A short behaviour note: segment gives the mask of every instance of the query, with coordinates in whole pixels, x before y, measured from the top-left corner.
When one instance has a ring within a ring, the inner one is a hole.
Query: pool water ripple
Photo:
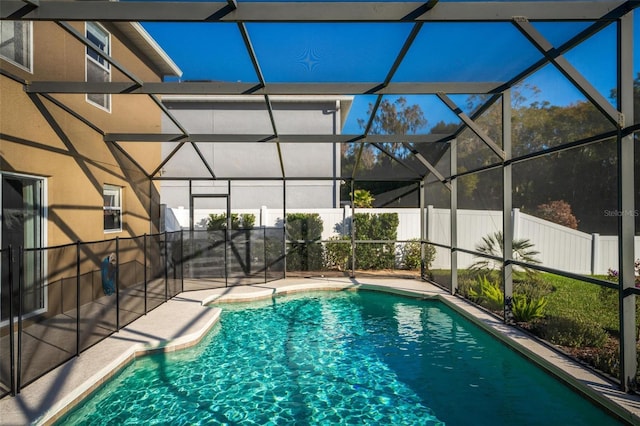
[[[440,303],[371,292],[341,292],[277,297],[267,302],[221,305],[223,312],[220,322],[200,344],[187,350],[144,357],[130,365],[59,422],[66,425],[147,424],[233,424],[256,425],[307,424],[435,425],[558,424],[587,425],[615,424],[615,420]]]

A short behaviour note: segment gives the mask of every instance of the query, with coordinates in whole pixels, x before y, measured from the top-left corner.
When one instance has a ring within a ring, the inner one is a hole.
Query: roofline
[[[140,45],[138,40],[131,40],[138,45],[145,54],[149,53],[147,49],[151,49],[151,55],[148,55],[149,58],[158,69],[163,76],[181,77],[183,73],[179,67],[149,33],[144,28],[139,22],[114,22],[113,24],[118,27],[130,26],[141,37],[142,41],[145,45]]]

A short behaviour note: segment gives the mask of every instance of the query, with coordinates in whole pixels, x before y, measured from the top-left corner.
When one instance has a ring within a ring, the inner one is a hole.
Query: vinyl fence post
[[[427,205],[426,210],[426,224],[425,228],[426,234],[424,237],[427,241],[435,241],[435,211],[433,205]],[[426,188],[426,184],[422,184],[425,186]],[[426,177],[424,180],[426,181]]]
[[[519,208],[513,208],[512,211],[512,225],[513,239],[515,240],[520,239],[521,218],[521,213]]]
[[[181,288],[181,292],[184,292],[184,268],[183,270],[184,262],[184,229],[181,229],[180,232],[180,268]]]
[[[599,272],[600,256],[600,233],[592,233],[591,262],[591,275],[595,275]]]
[[[264,269],[265,283],[267,283],[268,279],[267,269],[268,265],[267,256],[267,242],[266,231],[266,227],[267,226],[263,227],[263,244],[264,258],[263,256],[264,262]]]
[[[451,189],[450,200],[450,255],[451,276],[450,274],[451,285],[450,294],[456,294],[458,286],[458,268],[457,264],[458,258],[457,247],[458,243],[457,232],[457,192],[458,182],[455,176],[457,173],[457,139],[452,139],[450,142],[450,172],[452,177],[450,184]]]

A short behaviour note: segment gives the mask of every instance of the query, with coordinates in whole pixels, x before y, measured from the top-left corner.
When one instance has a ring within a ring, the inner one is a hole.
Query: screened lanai
[[[635,132],[640,130],[635,106],[640,99],[639,25],[634,23],[640,3],[632,0],[534,1],[323,2],[221,1],[214,2],[1,0],[1,21],[44,21],[54,23],[91,51],[108,72],[100,76],[51,74],[59,79],[25,80],[2,68],[2,75],[23,85],[25,92],[80,120],[129,162],[142,179],[157,187],[167,215],[176,215],[176,228],[196,232],[200,222],[197,211],[225,212],[226,229],[232,228],[232,215],[253,212],[264,232],[262,247],[267,253],[267,229],[285,228],[292,215],[332,209],[335,222],[324,217],[326,233],[319,235],[290,231],[280,237],[289,255],[272,261],[293,263],[295,251],[320,246],[326,263],[290,273],[368,273],[357,258],[391,252],[392,266],[379,269],[401,269],[403,250],[417,240],[419,276],[481,304],[470,270],[490,271],[504,298],[496,310],[505,322],[514,323],[513,306],[522,287],[535,287],[536,295],[562,287],[574,300],[583,288],[597,289],[615,310],[612,322],[602,326],[619,338],[618,369],[610,372],[627,392],[637,389],[637,260],[640,256],[638,212],[640,174]],[[97,21],[131,37],[148,37],[159,49],[141,52],[169,64],[163,81],[147,81],[122,64],[97,40],[75,30],[71,22]],[[74,96],[103,96],[151,100],[149,113],[161,116],[161,126],[141,130],[134,121],[98,123],[73,107]],[[358,234],[371,224],[355,215],[397,213],[396,234]],[[150,146],[161,146],[158,158],[148,156]],[[593,321],[600,313],[583,309],[583,315]],[[374,252],[358,252],[357,247],[375,247]],[[556,307],[554,319],[562,318],[562,307]],[[417,218],[409,226],[408,211]],[[369,203],[357,198],[368,194]]]

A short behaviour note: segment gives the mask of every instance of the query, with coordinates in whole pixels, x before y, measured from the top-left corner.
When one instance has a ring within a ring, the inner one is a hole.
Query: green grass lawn
[[[598,285],[550,274],[541,274],[542,279],[553,287],[552,292],[547,295],[548,302],[545,312],[546,316],[575,317],[585,317],[601,325],[605,330],[615,333],[619,331],[619,323],[617,299],[614,290],[605,290]]]
[[[551,292],[545,296],[548,301],[544,314],[548,316],[571,318],[579,317],[588,319],[598,324],[604,329],[615,334],[619,329],[617,297],[614,290],[606,290],[597,285],[552,274],[541,273],[538,278],[551,287]],[[450,283],[450,270],[431,270],[434,281],[444,284]],[[523,272],[516,272],[513,280],[524,280],[526,276]],[[459,270],[459,279],[469,273],[464,270]]]

